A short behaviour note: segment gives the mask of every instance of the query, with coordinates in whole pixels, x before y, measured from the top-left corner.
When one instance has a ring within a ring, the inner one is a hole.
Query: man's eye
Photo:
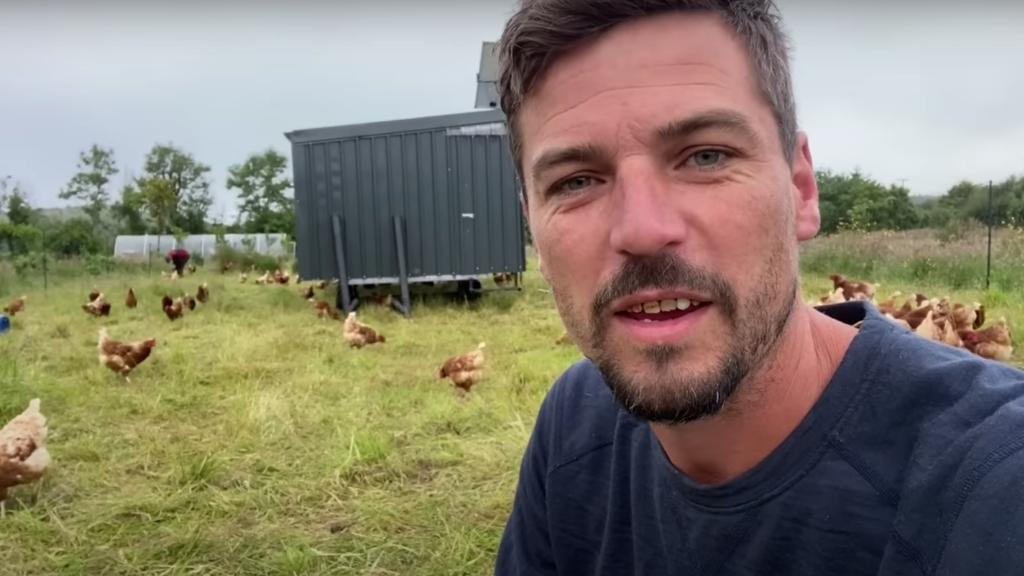
[[[572,193],[581,191],[594,184],[595,179],[589,176],[574,176],[556,185],[553,190],[554,193]]]
[[[720,150],[702,150],[691,155],[687,161],[687,164],[691,164],[697,168],[703,170],[711,170],[719,168],[727,160],[728,154]]]

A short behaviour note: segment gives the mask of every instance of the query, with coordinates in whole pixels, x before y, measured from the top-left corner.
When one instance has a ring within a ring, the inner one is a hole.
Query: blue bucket
[[[0,314],[0,334],[3,334],[9,331],[11,326],[9,318],[5,314]]]

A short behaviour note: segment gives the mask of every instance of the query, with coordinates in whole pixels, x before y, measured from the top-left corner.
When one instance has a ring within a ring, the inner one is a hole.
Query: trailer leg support
[[[346,314],[357,309],[359,305],[359,301],[350,294],[350,289],[344,253],[343,234],[343,227],[341,218],[339,214],[334,214],[332,217],[332,226],[338,281],[339,279],[336,307],[343,310]]]
[[[401,294],[401,303],[392,301],[393,307],[404,316],[409,317],[411,310],[411,305],[406,254],[406,247],[403,223],[400,216],[395,216],[393,220],[394,226],[394,233],[398,264]]]

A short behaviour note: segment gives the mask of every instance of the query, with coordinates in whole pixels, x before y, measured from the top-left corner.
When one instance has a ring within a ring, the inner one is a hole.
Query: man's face
[[[818,228],[817,193],[804,137],[791,165],[785,160],[772,110],[761,96],[744,49],[722,22],[708,14],[670,14],[623,24],[557,60],[527,99],[518,121],[530,227],[560,313],[573,338],[602,371],[620,402],[637,416],[658,422],[686,422],[716,413],[739,384],[771,352],[797,299],[797,241],[813,237]]]

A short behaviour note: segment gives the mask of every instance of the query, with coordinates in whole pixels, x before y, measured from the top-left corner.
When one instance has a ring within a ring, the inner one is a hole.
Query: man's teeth
[[[629,312],[636,314],[656,314],[660,312],[669,312],[677,310],[683,311],[696,304],[685,298],[679,298],[677,299],[668,299],[657,301],[653,301],[635,305],[629,309]]]

